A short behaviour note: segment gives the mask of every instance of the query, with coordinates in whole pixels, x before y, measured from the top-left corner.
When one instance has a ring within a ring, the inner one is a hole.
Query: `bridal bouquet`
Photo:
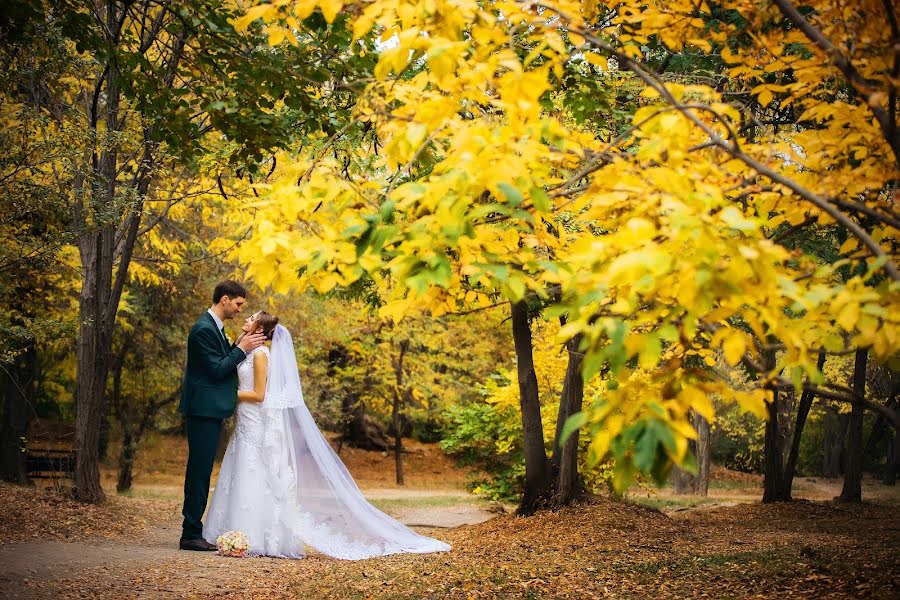
[[[217,549],[217,553],[222,556],[237,557],[241,558],[246,557],[249,549],[249,541],[245,535],[239,531],[228,531],[218,537],[216,541]]]

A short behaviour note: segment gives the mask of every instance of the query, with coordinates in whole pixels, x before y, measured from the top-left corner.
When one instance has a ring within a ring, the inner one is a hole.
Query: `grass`
[[[463,505],[470,506],[474,504],[485,506],[490,502],[480,497],[472,495],[447,496],[428,496],[401,498],[381,498],[371,499],[370,502],[381,510],[420,508],[438,508],[458,506]]]
[[[651,497],[634,495],[625,497],[625,501],[635,505],[661,510],[675,508],[692,508],[698,506],[714,504],[720,501],[713,498],[697,496],[682,496],[672,497],[650,496]]]
[[[754,481],[734,480],[725,479],[721,480],[712,479],[709,483],[709,488],[717,490],[756,492],[762,489],[760,484]]]

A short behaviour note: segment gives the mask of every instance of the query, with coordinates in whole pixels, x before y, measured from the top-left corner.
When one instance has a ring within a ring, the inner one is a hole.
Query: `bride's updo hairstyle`
[[[261,310],[257,320],[257,329],[266,335],[266,340],[272,340],[275,329],[279,322],[279,318],[276,316]]]

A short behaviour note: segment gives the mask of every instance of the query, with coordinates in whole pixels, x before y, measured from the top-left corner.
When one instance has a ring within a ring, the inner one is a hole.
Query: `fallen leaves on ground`
[[[169,519],[181,511],[177,503],[169,501],[110,496],[102,503],[94,505],[76,502],[62,491],[52,488],[44,489],[0,483],[0,504],[2,511],[0,522],[0,543],[5,543],[41,540],[64,540],[71,541],[139,535],[156,523]]]
[[[492,598],[515,597],[557,598],[810,597],[890,597],[900,590],[897,518],[893,507],[873,505],[856,506],[801,502],[788,505],[746,505],[669,517],[653,510],[605,500],[590,505],[540,514],[530,518],[502,517],[489,522],[448,532],[445,539],[455,547],[447,556],[391,557],[363,564],[343,564],[315,579],[297,580],[291,588],[297,598]]]
[[[338,599],[450,598],[720,598],[827,597],[832,598],[895,597],[900,590],[900,554],[898,546],[898,518],[894,506],[872,504],[852,505],[806,502],[771,505],[744,505],[668,516],[658,511],[602,498],[589,504],[525,518],[506,515],[481,524],[429,533],[454,545],[450,553],[423,555],[398,555],[356,562],[339,561],[315,555],[303,560],[231,559],[183,554],[173,560],[120,569],[115,576],[97,569],[64,580],[55,588],[62,597],[123,597],[222,598],[236,595],[251,598],[333,598]]]

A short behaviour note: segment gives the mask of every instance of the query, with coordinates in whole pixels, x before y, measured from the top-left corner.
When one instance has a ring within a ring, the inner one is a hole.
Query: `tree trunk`
[[[695,413],[694,425],[698,432],[697,449],[698,475],[697,473],[697,494],[703,496],[707,496],[709,487],[711,461],[710,432],[710,423],[701,415]]]
[[[767,404],[767,419],[765,429],[764,452],[764,490],[762,502],[766,503],[790,500],[784,497],[783,487],[785,463],[784,442],[780,416],[783,399],[779,390],[774,389],[772,401]],[[771,371],[775,366],[775,359],[774,352],[769,351],[764,354],[767,371]]]
[[[100,482],[99,465],[100,432],[105,403],[106,383],[112,351],[112,336],[115,318],[140,226],[143,204],[153,176],[155,143],[151,125],[143,129],[142,153],[129,187],[130,200],[124,204],[118,190],[120,150],[114,141],[89,156],[83,169],[91,174],[90,191],[84,190],[83,180],[77,177],[75,187],[74,226],[80,231],[78,242],[82,272],[79,314],[80,320],[77,353],[77,375],[75,396],[77,453],[74,496],[82,502],[99,502],[105,498]],[[119,110],[122,98],[120,74],[113,59],[105,65],[105,87],[102,104],[93,104],[90,116],[90,126],[99,140],[121,131],[126,122]],[[104,27],[112,43],[119,39],[124,21],[120,16],[130,7],[107,1]],[[169,88],[175,78],[184,47],[185,38],[183,34],[174,40],[164,83]],[[106,117],[103,132],[97,127],[101,114]]]
[[[775,389],[773,399],[767,406],[768,416],[765,429],[764,456],[764,492],[762,502],[766,503],[772,502],[786,501],[790,499],[784,497],[782,485],[784,477],[784,456],[779,421],[780,395],[779,391]]]
[[[341,421],[340,426],[341,434],[338,440],[337,452],[340,453],[345,443],[352,447],[368,450],[387,451],[391,446],[380,425],[366,413],[365,406],[360,400],[361,393],[359,389],[349,392],[343,392],[341,398]],[[334,380],[338,375],[338,369],[346,367],[349,362],[349,356],[347,351],[342,345],[337,345],[327,352],[327,375]]]
[[[133,466],[136,454],[136,448],[138,441],[132,434],[131,428],[123,425],[123,435],[122,446],[119,463],[118,479],[116,488],[118,493],[122,493],[130,490],[132,486],[132,482]]]
[[[5,481],[22,484],[28,481],[26,469],[24,448],[28,425],[33,412],[32,405],[35,389],[35,374],[37,359],[37,353],[33,343],[29,343],[22,353],[15,357],[12,364],[0,370],[0,393],[2,393],[2,437],[0,437],[0,478]]]
[[[395,383],[394,392],[394,400],[392,408],[392,423],[394,431],[394,454],[395,460],[396,482],[399,485],[404,485],[403,469],[402,464],[402,438],[403,428],[401,422],[401,414],[403,402],[405,394],[404,389],[404,379],[403,364],[405,356],[409,346],[409,342],[406,339],[399,344],[400,353],[394,364]]]
[[[692,423],[697,434],[697,440],[689,440],[689,451],[693,453],[696,458],[698,471],[695,475],[677,467],[673,468],[673,486],[675,494],[708,496],[710,469],[710,423],[698,413],[691,411]]]
[[[822,476],[828,478],[837,478],[843,471],[841,461],[846,433],[849,422],[849,415],[840,413],[833,408],[826,406],[826,410],[823,445],[823,463]]]
[[[560,445],[562,430],[568,418],[582,410],[584,391],[584,383],[581,371],[582,357],[580,346],[582,337],[579,333],[566,343],[568,359],[558,413],[552,462],[557,478],[554,501],[555,506],[568,505],[584,494],[584,487],[579,475],[578,466],[579,431],[574,431],[564,444]],[[561,317],[561,323],[565,325],[565,319]]]
[[[106,460],[108,455],[111,427],[111,425],[108,404],[101,408],[101,418],[99,438],[98,449],[98,456],[100,461],[102,462]]]
[[[105,291],[109,290],[112,271],[112,241],[110,233],[105,228],[98,232],[83,236],[79,243],[83,269],[79,334],[77,352],[77,377],[75,399],[76,421],[76,446],[77,454],[74,497],[83,502],[98,502],[104,500],[104,493],[100,484],[99,461],[99,438],[105,389],[111,353],[111,329],[106,318],[108,304],[102,300]]]
[[[539,394],[533,360],[532,342],[527,302],[522,301],[512,304],[512,326],[517,364],[517,378],[519,387],[525,461],[525,483],[522,501],[517,511],[521,515],[533,514],[538,508],[548,505],[551,499],[550,468],[544,445]]]
[[[882,439],[886,439],[886,462],[887,470],[885,476],[889,472],[892,459],[892,447],[891,442],[892,438],[893,426],[883,414],[878,414],[867,441],[864,448],[864,456],[875,456]],[[885,404],[888,409],[896,412],[897,395],[893,395]]]
[[[91,197],[96,205],[88,209],[92,217],[81,222],[83,229],[78,241],[82,270],[79,335],[77,353],[77,373],[75,399],[76,421],[76,448],[77,452],[74,497],[83,502],[99,502],[105,498],[100,482],[99,463],[99,442],[105,390],[111,354],[112,326],[119,297],[112,295],[116,224],[112,214],[105,214],[104,208],[112,209],[117,201],[118,151],[114,142],[102,150],[97,161],[92,165],[93,173]],[[121,130],[119,110],[120,101],[119,76],[116,65],[111,62],[106,65],[107,71],[104,106],[106,133],[112,134]],[[116,4],[110,1],[107,5],[106,26],[113,35],[118,35],[118,12]]]
[[[402,454],[403,450],[402,445],[402,436],[399,429],[395,435],[394,446],[395,470],[396,485],[405,485],[404,478],[402,460]]]
[[[792,442],[785,468],[781,495],[787,500],[792,500],[792,486],[799,454],[802,434],[812,405],[815,397],[814,391],[809,390],[804,390],[801,395],[798,407],[795,425],[793,433]],[[826,354],[823,348],[819,353],[817,361],[817,369],[821,372],[824,366]]]
[[[847,457],[843,488],[838,500],[842,502],[861,502],[861,486],[863,467],[863,425],[864,409],[861,402],[854,402],[850,416],[848,429],[847,452]],[[867,357],[868,349],[860,349],[856,351],[853,380],[854,393],[861,398],[865,395]]]
[[[889,450],[887,471],[884,483],[885,485],[894,486],[896,483],[898,472],[900,472],[900,431],[894,429],[892,439],[888,446]]]

